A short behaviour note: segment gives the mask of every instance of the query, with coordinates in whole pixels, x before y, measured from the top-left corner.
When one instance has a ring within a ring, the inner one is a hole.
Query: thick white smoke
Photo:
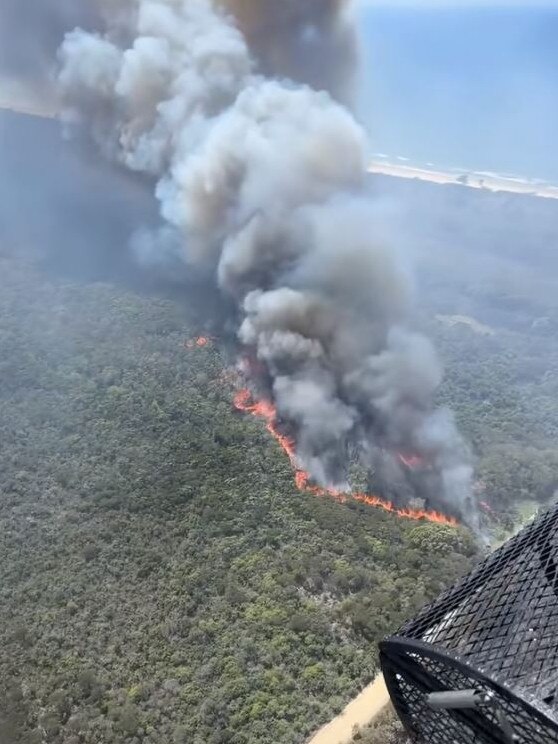
[[[122,3],[115,3],[115,15],[104,36],[78,29],[68,34],[60,50],[59,84],[66,103],[66,121],[86,124],[105,154],[132,169],[154,176],[162,216],[168,225],[161,240],[142,241],[142,253],[163,252],[169,243],[182,245],[183,259],[213,271],[221,288],[236,301],[241,317],[239,339],[255,348],[270,372],[278,412],[296,430],[299,456],[314,478],[323,485],[344,483],[348,441],[357,441],[371,464],[378,452],[402,451],[422,454],[431,466],[428,486],[435,501],[466,517],[469,513],[471,469],[463,462],[463,446],[449,415],[433,410],[433,398],[442,374],[429,340],[405,329],[409,308],[409,285],[390,248],[379,243],[365,190],[367,147],[365,135],[350,113],[324,91],[268,75],[271,62],[252,55],[247,38],[257,47],[273,32],[260,16],[267,6],[272,21],[279,3],[261,3],[258,19],[246,34],[229,12],[236,4],[205,0],[138,0],[127,3],[127,23],[122,23]],[[342,3],[313,3],[297,43],[332,48],[321,36],[341,28]],[[289,15],[280,13],[283,37]],[[334,69],[331,58],[323,68]]]

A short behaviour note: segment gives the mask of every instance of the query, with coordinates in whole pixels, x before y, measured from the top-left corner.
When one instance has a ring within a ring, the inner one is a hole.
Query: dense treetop
[[[296,491],[288,460],[260,421],[233,409],[234,378],[225,342],[187,349],[185,341],[209,330],[199,319],[199,297],[135,291],[114,284],[71,281],[45,273],[36,261],[4,253],[0,257],[0,647],[0,743],[78,744],[130,741],[134,744],[297,743],[336,712],[377,672],[376,642],[468,568],[477,549],[466,530],[404,520],[358,503],[343,504]],[[508,278],[488,286],[466,271],[445,274],[438,258],[427,258],[422,268],[430,276],[418,321],[436,341],[447,371],[438,402],[450,405],[471,445],[477,468],[477,489],[486,528],[502,538],[525,514],[525,504],[544,504],[556,494],[558,465],[557,348],[555,296],[521,286],[521,302],[513,300]],[[365,742],[398,741],[398,727],[387,717],[359,734]]]
[[[184,342],[198,331],[183,304],[102,284],[77,285],[49,278],[32,265],[9,257],[0,258],[0,434],[3,444],[0,483],[0,646],[0,742],[85,742],[300,742],[338,709],[377,672],[376,642],[465,569],[475,549],[465,530],[407,521],[357,503],[340,504],[296,491],[288,462],[261,422],[234,410],[226,359],[217,344],[187,350]]]

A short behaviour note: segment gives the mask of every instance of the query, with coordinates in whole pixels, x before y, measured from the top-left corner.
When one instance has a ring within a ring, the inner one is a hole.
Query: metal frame
[[[402,627],[397,633],[380,644],[380,655],[386,683],[397,711],[414,741],[430,744],[558,744],[558,505],[542,515],[476,567],[472,572]]]
[[[414,740],[429,744],[509,744],[510,739],[497,712],[503,712],[516,737],[513,741],[528,744],[558,744],[558,724],[544,711],[510,691],[500,682],[489,677],[450,653],[441,651],[426,643],[393,635],[380,644],[380,658],[385,681],[393,704],[406,729]],[[495,704],[470,708],[432,708],[427,698],[431,693],[453,690],[458,691],[472,689],[479,694],[489,693]],[[409,694],[409,688],[413,688],[413,693]]]

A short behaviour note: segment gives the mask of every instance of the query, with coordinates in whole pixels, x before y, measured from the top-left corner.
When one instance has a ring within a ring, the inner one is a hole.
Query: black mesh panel
[[[502,714],[510,725],[519,744],[558,744],[558,506],[543,515],[489,557],[472,572],[402,627],[396,635],[381,644],[382,667],[397,711],[415,740],[425,744],[504,744],[508,742],[502,724]],[[429,692],[464,689],[492,692],[494,705],[459,711],[434,711],[425,703]]]

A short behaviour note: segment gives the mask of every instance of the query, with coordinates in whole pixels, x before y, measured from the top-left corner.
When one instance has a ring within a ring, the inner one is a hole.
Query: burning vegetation
[[[370,506],[379,508],[406,518],[418,520],[425,520],[440,524],[455,526],[458,521],[453,517],[447,516],[434,510],[408,508],[398,508],[391,502],[374,495],[356,492],[348,494],[336,489],[321,487],[313,484],[311,474],[300,467],[296,452],[296,444],[294,439],[280,432],[276,406],[271,401],[265,400],[253,401],[251,393],[248,389],[242,389],[234,396],[234,405],[237,410],[249,413],[264,420],[268,431],[278,443],[289,459],[294,470],[294,476],[296,485],[299,490],[309,492],[317,496],[327,496],[341,502],[351,499]],[[419,467],[423,460],[418,456],[403,456],[399,452],[398,456],[410,467]]]
[[[297,481],[327,494],[349,491],[347,452],[358,450],[362,468],[383,471],[382,478],[403,507],[427,492],[428,502],[474,526],[476,520],[467,452],[448,411],[435,409],[434,397],[443,374],[431,342],[413,329],[410,283],[394,248],[380,239],[366,186],[368,147],[365,133],[343,102],[350,87],[355,48],[345,2],[307,2],[304,11],[294,11],[295,4],[152,0],[136,0],[136,12],[124,13],[118,3],[105,9],[103,32],[76,29],[67,34],[59,52],[59,86],[67,124],[84,126],[107,157],[153,179],[161,214],[161,228],[141,240],[141,257],[151,263],[179,260],[212,276],[233,307],[229,327],[235,323],[239,344],[250,349],[264,369],[274,412],[295,436],[283,447],[298,464]],[[417,494],[406,471],[421,471],[421,462],[428,462],[428,477]],[[328,64],[317,69],[310,63],[329,49]],[[202,336],[186,347],[194,349],[211,343]],[[384,452],[403,453],[385,459]]]
[[[158,228],[131,243],[141,261],[210,277],[226,298],[230,313],[223,326],[252,357],[234,404],[244,417],[230,407],[230,390],[239,383],[233,368],[222,369],[214,338],[202,334],[186,340],[172,301],[161,305],[142,295],[130,312],[130,295],[106,284],[87,286],[33,279],[26,265],[10,274],[8,258],[1,256],[0,326],[6,343],[2,426],[6,452],[0,515],[7,526],[1,559],[6,579],[0,611],[0,728],[10,724],[9,741],[40,738],[94,744],[144,736],[146,741],[300,741],[367,680],[375,663],[374,644],[466,568],[476,548],[455,521],[476,525],[469,456],[448,411],[435,408],[441,368],[431,344],[416,329],[408,277],[394,247],[381,241],[367,188],[365,135],[346,107],[355,58],[354,35],[343,0],[93,0],[94,12],[75,17],[70,0],[48,0],[61,22],[36,25],[60,42],[58,80],[68,128],[84,127],[106,158],[152,181],[162,217]],[[488,494],[554,490],[556,465],[520,440],[509,457],[496,456],[484,475]],[[482,407],[471,379],[502,387],[502,358],[486,381],[486,346],[470,354],[457,347],[453,364],[469,399],[469,425],[503,432],[513,405]],[[255,416],[280,445],[249,452]],[[321,498],[299,498],[288,478],[274,478],[281,452],[289,458],[297,488]],[[0,16],[21,14],[21,32],[33,25],[17,0],[5,0]],[[550,375],[529,388],[529,398],[546,384],[545,417],[555,396]],[[367,508],[344,508],[353,501],[408,518],[399,520]],[[354,457],[370,481],[350,480]],[[216,329],[216,322],[199,321],[199,307],[189,327]],[[66,232],[67,198],[58,221]],[[532,434],[531,418],[515,429]],[[31,185],[17,169],[17,184]]]
[[[212,346],[215,340],[211,337],[205,336],[200,336],[187,340],[185,343],[185,349],[192,350],[202,348],[206,348]]]

